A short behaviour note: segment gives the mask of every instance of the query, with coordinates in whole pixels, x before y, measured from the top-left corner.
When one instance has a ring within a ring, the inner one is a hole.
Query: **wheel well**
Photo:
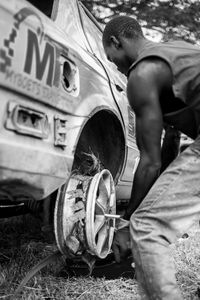
[[[83,129],[80,136],[76,149],[73,167],[73,171],[78,169],[80,173],[84,173],[88,163],[88,158],[87,154],[93,154],[98,160],[101,164],[102,168],[105,168],[109,170],[116,181],[123,165],[125,154],[125,140],[123,130],[121,125],[119,121],[115,115],[111,112],[107,111],[100,111],[95,114],[86,124]]]

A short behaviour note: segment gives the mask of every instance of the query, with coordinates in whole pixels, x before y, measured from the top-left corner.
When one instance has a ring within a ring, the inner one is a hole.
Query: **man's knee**
[[[137,245],[146,243],[144,242],[146,241],[150,242],[151,240],[153,243],[157,242],[164,243],[161,241],[165,235],[165,232],[167,236],[167,234],[166,229],[163,223],[164,222],[160,222],[159,218],[154,217],[151,215],[145,215],[138,213],[131,215],[130,222],[130,237],[134,244],[136,243]]]

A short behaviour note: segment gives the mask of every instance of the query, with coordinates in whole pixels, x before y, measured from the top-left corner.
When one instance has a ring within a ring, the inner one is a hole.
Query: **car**
[[[133,178],[139,159],[139,154],[135,137],[135,118],[126,98],[126,79],[106,57],[102,44],[102,27],[80,1],[74,0],[50,0],[46,1],[30,0],[1,0],[0,5],[0,93],[1,97],[0,158],[0,216],[4,217],[33,211],[38,212],[38,207],[44,210],[43,217],[45,226],[54,222],[55,239],[59,250],[64,254],[79,256],[86,252],[103,259],[110,253],[114,233],[120,214],[130,197]]]

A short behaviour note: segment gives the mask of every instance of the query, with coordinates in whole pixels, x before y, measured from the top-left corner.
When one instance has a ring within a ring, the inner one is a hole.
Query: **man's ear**
[[[113,35],[109,37],[111,38],[110,39],[114,46],[118,49],[121,47],[121,43],[119,39],[118,39]]]

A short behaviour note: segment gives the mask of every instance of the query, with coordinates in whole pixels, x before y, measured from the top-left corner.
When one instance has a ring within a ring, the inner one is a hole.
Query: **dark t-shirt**
[[[189,43],[182,41],[169,41],[171,42],[158,43],[152,44],[151,42],[146,44],[139,54],[137,61],[132,64],[129,70],[129,74],[138,63],[146,58],[155,57],[159,58],[165,61],[169,66],[171,70],[173,75],[173,79],[172,88],[175,99],[179,99],[186,105],[185,109],[176,112],[165,116],[166,117],[165,121],[170,124],[174,126],[189,136],[195,138],[197,134],[200,123],[200,48]]]

